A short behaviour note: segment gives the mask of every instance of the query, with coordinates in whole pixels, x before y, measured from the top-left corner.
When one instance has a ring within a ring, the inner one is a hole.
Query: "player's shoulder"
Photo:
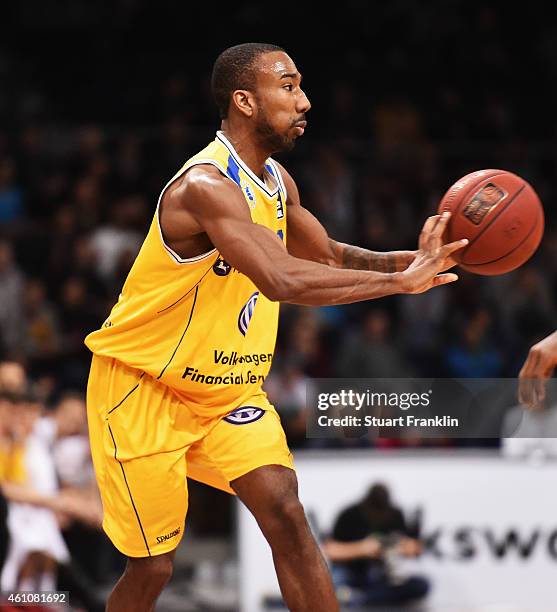
[[[212,200],[220,198],[224,195],[236,195],[237,189],[235,185],[217,168],[210,164],[198,164],[188,169],[176,182],[175,188],[172,191],[172,197],[183,201],[200,199],[207,200]]]
[[[235,183],[221,173],[218,168],[210,164],[198,164],[188,169],[169,189],[166,206],[171,209],[188,211],[197,215],[218,215],[235,210],[243,210],[245,206],[242,194]]]
[[[209,188],[213,188],[221,186],[233,186],[228,178],[215,166],[211,164],[196,164],[186,171],[181,178],[179,185],[180,188],[193,190]]]

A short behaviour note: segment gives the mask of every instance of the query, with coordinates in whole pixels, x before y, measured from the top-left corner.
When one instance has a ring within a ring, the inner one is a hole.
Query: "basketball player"
[[[557,330],[530,348],[528,356],[519,374],[519,401],[530,408],[535,408],[541,406],[545,398],[546,392],[546,385],[547,379],[551,377],[557,362]]]
[[[190,159],[163,189],[148,235],[123,287],[119,300],[101,329],[90,334],[85,342],[94,354],[88,384],[88,414],[93,457],[104,508],[104,528],[116,547],[129,558],[127,569],[109,597],[108,611],[150,611],[171,574],[174,552],[182,536],[187,507],[186,475],[239,496],[255,517],[271,548],[281,590],[290,610],[331,612],[338,609],[327,567],[312,536],[298,497],[293,463],[277,413],[261,387],[272,363],[280,302],[317,306],[348,303],[400,293],[418,293],[458,279],[455,274],[439,274],[452,266],[451,253],[467,244],[465,240],[443,246],[441,237],[448,217],[432,217],[424,224],[418,252],[376,253],[331,241],[318,221],[301,206],[296,185],[284,168],[269,156],[276,152],[289,150],[304,132],[310,104],[301,87],[301,76],[291,58],[277,46],[250,43],[226,49],[215,62],[211,83],[222,120],[222,129],[205,149]]]

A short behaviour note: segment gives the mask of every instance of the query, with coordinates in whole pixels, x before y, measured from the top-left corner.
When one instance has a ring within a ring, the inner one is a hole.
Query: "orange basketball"
[[[464,269],[480,275],[498,275],[514,270],[526,262],[538,248],[544,231],[544,213],[539,197],[529,183],[519,176],[505,170],[485,169],[468,174],[452,185],[439,203],[438,213],[448,210],[452,212],[446,230],[446,243],[465,238],[469,239],[469,244],[453,256]]]

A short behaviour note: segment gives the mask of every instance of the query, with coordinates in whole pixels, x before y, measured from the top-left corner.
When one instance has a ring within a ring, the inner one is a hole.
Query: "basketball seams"
[[[543,219],[541,212],[538,212],[534,224],[527,234],[519,244],[515,246],[512,250],[497,258],[489,261],[475,264],[468,264],[463,262],[461,266],[465,269],[473,267],[480,267],[491,264],[495,263],[505,258],[514,253],[517,249],[521,248],[532,235],[538,227],[541,219]]]
[[[508,200],[504,206],[500,207],[499,211],[495,214],[492,217],[489,221],[474,237],[460,254],[460,263],[467,264],[464,260],[465,257],[470,248],[485,232],[496,220],[503,212],[509,208],[509,207],[526,187],[526,182],[523,182],[522,186],[518,189],[512,197]],[[480,264],[474,264],[477,265],[482,265]]]

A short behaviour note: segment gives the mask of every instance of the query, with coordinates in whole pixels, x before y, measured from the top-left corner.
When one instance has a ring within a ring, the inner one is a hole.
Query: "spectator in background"
[[[501,355],[490,335],[492,319],[488,309],[480,308],[466,321],[462,322],[464,326],[460,333],[460,337],[457,343],[449,346],[445,354],[445,361],[449,376],[457,378],[494,378],[500,376],[502,372],[503,362]]]
[[[14,223],[21,220],[24,212],[23,205],[23,194],[21,189],[17,186],[16,179],[16,168],[14,160],[10,158],[0,159],[0,224],[5,223]]]
[[[411,297],[415,298],[414,302],[406,298],[411,296],[401,296],[400,305],[400,327],[399,331],[400,337],[404,338],[405,349],[409,359],[422,376],[427,376],[436,370],[436,361],[438,352],[443,342],[442,329],[442,322],[446,319],[448,308],[448,301],[449,293],[445,287],[441,287],[435,292],[428,292]]]
[[[69,256],[75,249],[75,244],[79,237],[79,225],[76,211],[68,204],[64,203],[58,207],[55,214],[51,220],[49,230],[56,239],[51,241],[46,265],[46,273],[48,277],[49,286],[53,289],[67,276],[71,273],[75,265],[74,257]]]
[[[429,580],[420,576],[403,577],[396,575],[394,568],[397,556],[408,557],[417,557],[421,552],[421,545],[414,532],[410,530],[405,521],[402,511],[391,502],[389,491],[385,485],[377,483],[373,485],[361,501],[343,510],[336,519],[331,538],[324,542],[323,549],[325,554],[333,564],[333,578],[337,587],[349,587],[352,591],[349,604],[362,606],[377,605],[404,604],[424,597],[429,592]]]
[[[391,333],[391,317],[387,311],[379,308],[371,308],[363,322],[362,327],[346,339],[340,349],[337,365],[337,371],[341,377],[368,378],[397,378],[411,375],[411,370]]]
[[[308,385],[311,385],[311,381],[304,373],[301,367],[294,361],[288,361],[275,373],[271,373],[266,380],[264,387],[269,396],[270,401],[275,405],[280,406],[281,420],[291,447],[296,448],[304,446],[306,442],[306,428],[307,408],[306,401],[308,390]]]
[[[79,127],[75,134],[74,150],[74,154],[72,158],[72,164],[73,170],[77,173],[82,173],[89,175],[86,171],[95,165],[95,160],[102,159],[107,145],[107,136],[104,128],[97,124],[88,123]],[[102,180],[104,173],[92,172],[89,176],[96,176]]]
[[[24,392],[27,385],[26,373],[24,368],[20,363],[13,361],[2,361],[0,364],[0,392],[7,393],[13,395],[18,395]]]
[[[83,342],[83,331],[93,331],[102,320],[99,311],[92,300],[88,299],[87,287],[84,279],[78,276],[70,276],[64,282],[61,288],[59,303],[59,321],[61,366],[59,370],[64,386],[75,389],[85,388],[90,364],[90,357]]]
[[[23,275],[14,261],[12,244],[6,240],[0,239],[0,341],[0,347],[4,352],[6,356],[18,356],[21,337],[22,326],[21,307],[23,284]]]
[[[124,256],[129,256],[132,262],[141,247],[143,236],[137,227],[143,224],[146,208],[146,204],[142,196],[130,195],[117,200],[111,207],[109,213],[109,221],[94,231],[91,237],[91,244],[96,257],[97,269],[99,275],[107,285],[111,287],[117,283],[118,262]]]
[[[115,167],[116,180],[118,185],[130,191],[138,187],[143,185],[145,174],[145,161],[142,149],[142,141],[139,136],[132,131],[130,131],[123,136],[118,144],[118,150],[116,154]]]
[[[22,483],[25,478],[22,447],[14,442],[10,424],[12,417],[13,406],[12,395],[2,389],[0,380],[0,572],[4,564],[7,554],[9,541],[8,518],[8,503],[1,485],[6,482],[15,483]]]
[[[92,609],[103,609],[95,595],[95,584],[107,582],[109,578],[110,564],[116,552],[101,530],[102,514],[102,505],[94,474],[87,432],[85,399],[80,393],[66,392],[61,397],[51,412],[46,414],[37,424],[35,432],[49,449],[58,480],[60,497],[74,513],[61,511],[57,514],[64,540],[71,554],[71,563],[59,565],[59,575],[62,583]]]
[[[322,330],[321,323],[317,309],[290,307],[286,316],[288,323],[286,328],[287,338],[283,359],[287,363],[295,363],[306,374],[312,376],[327,375],[323,371],[321,361],[323,357],[320,334]]]
[[[81,175],[74,184],[72,207],[76,210],[80,225],[83,230],[88,231],[94,230],[100,223],[102,214],[102,207],[101,203],[103,198],[99,179],[95,176]]]
[[[44,282],[37,278],[27,280],[22,300],[23,327],[21,345],[23,353],[34,373],[50,369],[60,351],[61,343],[58,314],[54,306],[47,298],[46,288]]]
[[[353,175],[343,156],[334,148],[324,145],[319,147],[317,154],[306,171],[305,181],[306,193],[305,200],[316,213],[322,222],[325,228],[339,240],[349,242],[353,240],[355,224],[355,185]]]
[[[1,490],[9,500],[9,514],[3,528],[8,527],[10,544],[5,564],[0,566],[2,590],[56,590],[56,575],[59,570],[67,588],[92,611],[104,609],[89,582],[70,558],[68,550],[60,531],[59,522],[67,524],[75,518],[94,528],[99,539],[102,512],[99,495],[92,479],[92,467],[85,432],[85,406],[81,396],[65,396],[51,417],[44,417],[42,407],[35,397],[27,394],[18,396],[0,395],[0,478]],[[67,475],[70,468],[81,473],[80,487],[60,493],[54,451],[59,444],[59,462],[68,462],[64,467]],[[63,441],[73,439],[77,436],[82,438],[82,445],[77,444],[78,452],[67,448],[63,451]],[[90,552],[93,548],[87,547],[82,552]]]
[[[107,307],[105,303],[109,295],[109,287],[106,286],[98,272],[97,260],[95,251],[88,235],[81,235],[75,240],[72,256],[72,266],[67,276],[77,276],[83,280],[86,284],[87,298],[91,306],[98,310],[98,315],[101,319],[105,318]]]
[[[7,557],[1,576],[1,587],[3,591],[25,590],[56,590],[56,564],[69,562],[69,553],[60,532],[55,515],[51,510],[17,502],[10,502],[8,525],[11,543]],[[45,495],[55,496],[58,488],[54,467],[50,453],[40,435],[36,435],[34,431],[42,412],[42,407],[32,396],[22,396],[17,398],[15,408],[11,417],[13,422],[12,430],[18,443],[24,448],[25,485]]]
[[[507,292],[500,302],[503,315],[507,318],[510,332],[518,332],[520,336],[526,339],[529,344],[544,334],[546,329],[555,327],[557,321],[555,315],[555,304],[553,296],[540,270],[527,266],[517,271],[517,276],[514,280],[512,291]]]

